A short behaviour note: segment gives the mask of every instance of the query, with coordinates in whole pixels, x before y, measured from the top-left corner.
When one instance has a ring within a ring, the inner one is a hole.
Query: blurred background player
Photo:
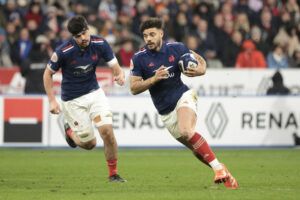
[[[104,143],[104,150],[109,172],[109,181],[116,182],[124,182],[125,180],[120,177],[117,172],[117,145],[112,126],[112,114],[106,97],[103,90],[100,88],[96,79],[95,70],[100,59],[104,59],[113,71],[115,81],[120,85],[124,85],[125,79],[124,74],[107,41],[98,36],[90,35],[88,25],[86,19],[82,16],[74,16],[69,21],[67,27],[73,38],[63,44],[56,49],[51,58],[44,73],[44,85],[50,104],[50,112],[54,114],[60,114],[61,109],[55,97],[52,87],[53,84],[52,75],[61,68],[62,72],[62,110],[66,122],[65,126],[66,132],[66,139],[69,145],[74,148],[78,146],[88,150],[93,149],[96,145],[96,139],[93,131],[92,122],[95,124]]]
[[[227,188],[234,189],[238,189],[238,183],[226,168],[224,164],[220,163],[204,138],[199,133],[195,132],[195,128],[197,119],[197,94],[183,83],[181,79],[181,73],[178,62],[182,55],[191,52],[183,43],[164,43],[163,38],[164,34],[163,29],[163,21],[158,18],[150,18],[141,24],[140,29],[146,44],[145,48],[135,54],[132,59],[132,71],[130,79],[130,87],[132,94],[136,95],[149,89],[153,102],[161,117],[164,124],[173,137],[193,151],[197,158],[212,168],[215,174],[214,183],[223,183]],[[206,70],[206,63],[201,56],[192,51],[198,62],[197,68],[189,68],[183,73],[188,76],[192,77],[204,75]]]

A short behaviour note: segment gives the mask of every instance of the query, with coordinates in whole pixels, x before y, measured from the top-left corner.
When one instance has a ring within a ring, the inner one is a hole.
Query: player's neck
[[[155,48],[154,51],[160,52],[159,51],[161,50],[163,42],[161,41],[160,45]]]

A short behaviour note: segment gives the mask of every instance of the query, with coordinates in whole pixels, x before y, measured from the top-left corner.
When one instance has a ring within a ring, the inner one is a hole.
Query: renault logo
[[[210,134],[213,138],[221,138],[222,135],[228,123],[228,118],[225,111],[223,107],[220,103],[213,103],[210,108],[206,117],[205,122],[207,126],[208,130]]]

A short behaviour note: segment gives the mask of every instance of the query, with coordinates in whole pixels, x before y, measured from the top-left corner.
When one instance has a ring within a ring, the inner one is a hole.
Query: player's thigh
[[[104,92],[101,88],[91,93],[90,97],[89,116],[93,121],[96,126],[96,127],[100,127],[104,125],[112,125],[112,114],[107,97],[105,96]]]
[[[196,124],[197,118],[197,106],[198,98],[195,91],[194,90],[190,90],[186,92],[185,92],[180,99],[177,104],[176,108],[178,121],[178,125],[180,130],[185,129],[194,129]]]
[[[168,130],[169,132],[173,137],[177,139],[177,138],[181,137],[181,135],[178,128],[177,117],[176,110],[173,111],[169,113],[164,115],[160,115],[161,119],[164,124],[164,125]]]
[[[193,110],[189,107],[181,106],[183,107],[178,108],[177,112],[178,124],[178,128],[181,135],[188,138],[192,137],[192,136],[194,133],[196,122],[196,115],[194,110]]]
[[[71,128],[73,132],[78,138],[81,142],[85,143],[90,141],[94,139],[95,138],[93,129],[91,121],[89,117],[89,115],[87,107],[86,107],[84,102],[83,102],[78,99],[74,99],[76,100],[71,100],[66,102],[62,102],[62,108],[64,115],[65,119]]]
[[[165,115],[161,115],[161,119],[166,127],[172,135],[176,139],[183,136],[186,137],[190,137],[191,134],[193,134],[196,123],[197,117],[197,101],[198,101],[196,93],[194,90],[187,90],[189,91],[185,92],[179,100],[177,104],[175,109],[171,112]],[[188,131],[189,135],[185,135]]]

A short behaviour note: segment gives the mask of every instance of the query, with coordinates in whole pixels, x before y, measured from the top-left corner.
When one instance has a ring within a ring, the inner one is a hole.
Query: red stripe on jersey
[[[62,51],[64,51],[69,48],[70,48],[74,45],[71,44],[67,46],[63,48],[62,47]]]
[[[98,38],[95,38],[91,39],[91,41],[105,41],[102,39]]]

